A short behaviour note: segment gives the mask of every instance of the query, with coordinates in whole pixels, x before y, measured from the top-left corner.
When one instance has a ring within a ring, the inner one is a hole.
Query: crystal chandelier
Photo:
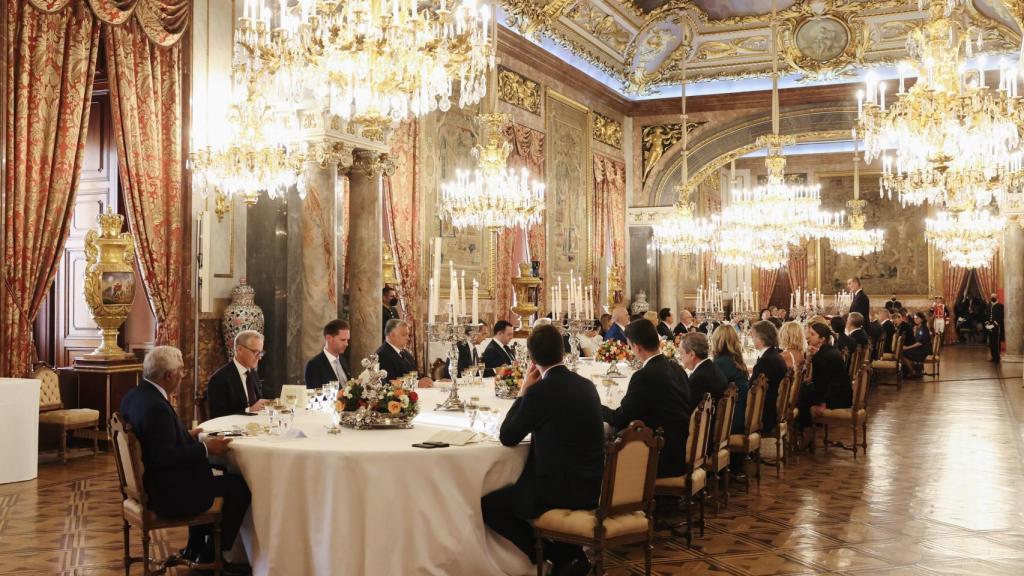
[[[507,167],[507,161],[511,148],[504,138],[502,129],[511,120],[507,114],[490,113],[480,115],[481,138],[486,144],[474,146],[472,154],[478,161],[478,168],[471,172],[464,170],[458,170],[454,181],[443,183],[441,189],[441,211],[444,218],[457,228],[510,228],[521,227],[525,229],[540,222],[545,205],[544,199],[545,187],[543,183],[531,180],[528,170],[524,168],[517,170]]]
[[[952,196],[971,200],[979,208],[1001,199],[1006,192],[1019,189],[1024,181],[1021,162],[1021,131],[1024,127],[1024,105],[1017,93],[1017,69],[1001,61],[998,87],[988,87],[984,74],[985,58],[979,57],[977,69],[968,69],[966,62],[981,45],[981,36],[974,43],[964,27],[950,18],[956,2],[932,1],[929,21],[915,29],[908,38],[908,49],[918,80],[908,91],[905,87],[905,67],[901,64],[897,100],[886,108],[886,85],[869,75],[865,91],[858,91],[858,121],[864,137],[867,161],[883,155],[882,195],[898,198],[903,205],[919,205],[926,201],[942,205]]]
[[[486,72],[494,66],[495,46],[490,33],[492,17],[490,7],[468,0],[449,7],[447,0],[425,4],[414,0],[278,0],[277,28],[271,28],[271,16],[260,0],[246,0],[246,9],[238,29],[259,49],[253,52],[258,62],[252,67],[272,69],[277,75],[273,83],[296,103],[310,92],[317,101],[326,102],[330,112],[346,120],[375,123],[422,115],[435,110],[448,111],[458,82],[458,106],[477,104],[486,92]]]
[[[988,266],[992,257],[999,246],[1001,233],[1006,224],[1005,218],[1000,215],[991,213],[988,209],[966,208],[955,210],[941,211],[933,218],[926,219],[925,239],[942,254],[942,258],[952,266],[963,268],[976,268]]]
[[[865,229],[866,217],[864,213],[865,201],[859,198],[860,187],[859,172],[858,140],[856,130],[852,133],[854,144],[854,199],[846,202],[851,211],[849,217],[849,228],[839,230],[829,238],[831,248],[838,253],[855,257],[859,257],[881,251],[884,245],[884,229]]]
[[[688,117],[686,111],[686,56],[682,60],[682,94],[681,98],[682,156],[681,182],[677,189],[678,201],[672,212],[655,223],[652,228],[652,238],[655,248],[665,253],[684,255],[698,255],[708,250],[713,239],[714,228],[709,220],[697,217],[695,203],[692,199],[695,191],[689,183],[688,158]]]

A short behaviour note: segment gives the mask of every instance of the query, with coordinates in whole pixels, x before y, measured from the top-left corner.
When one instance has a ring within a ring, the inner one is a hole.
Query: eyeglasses
[[[257,350],[244,345],[238,344],[243,348],[249,351],[253,354],[258,358],[263,358],[266,354],[266,350]]]

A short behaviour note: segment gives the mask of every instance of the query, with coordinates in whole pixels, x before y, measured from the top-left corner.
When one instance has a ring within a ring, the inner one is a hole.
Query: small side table
[[[91,408],[100,411],[100,429],[98,436],[101,441],[109,442],[108,422],[112,414],[117,411],[125,394],[140,383],[142,379],[142,365],[136,357],[113,360],[82,357],[75,360],[73,368],[78,378],[78,407]],[[87,432],[83,430],[80,435],[85,436]]]

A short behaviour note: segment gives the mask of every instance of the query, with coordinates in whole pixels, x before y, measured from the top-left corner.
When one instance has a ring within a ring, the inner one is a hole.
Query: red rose
[[[418,396],[417,392],[413,391],[409,391],[408,396],[411,403],[414,403],[418,401]]]

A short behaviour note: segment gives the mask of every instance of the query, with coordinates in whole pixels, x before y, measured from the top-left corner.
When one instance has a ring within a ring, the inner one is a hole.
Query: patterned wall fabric
[[[593,265],[593,274],[595,289],[604,272],[601,268],[604,263],[603,256],[611,256],[607,264],[612,268],[614,276],[622,281],[625,277],[625,253],[626,247],[625,236],[626,232],[625,219],[626,210],[625,165],[623,161],[595,154],[594,158],[595,222],[592,244],[596,255]],[[603,301],[600,295],[595,295],[595,312],[601,314]]]
[[[6,11],[7,61],[14,64],[6,70],[8,90],[3,103],[7,113],[4,129],[6,141],[6,203],[3,265],[9,291],[3,303],[5,322],[0,331],[0,374],[18,376],[28,374],[31,360],[31,324],[45,299],[57,271],[69,227],[84,151],[93,81],[99,44],[100,26],[83,0],[49,6],[47,14],[23,2],[8,2]]]
[[[390,231],[386,236],[391,242],[401,284],[402,303],[404,307],[405,318],[417,320],[421,317],[419,304],[421,247],[420,242],[420,221],[418,210],[420,202],[415,161],[418,124],[412,120],[403,122],[396,127],[389,139],[391,154],[397,168],[392,176],[385,176],[385,214],[389,219],[385,224],[385,232]],[[414,321],[411,348],[419,354],[423,346],[419,345],[425,339],[425,328],[422,323]],[[422,358],[416,359],[422,366]]]

